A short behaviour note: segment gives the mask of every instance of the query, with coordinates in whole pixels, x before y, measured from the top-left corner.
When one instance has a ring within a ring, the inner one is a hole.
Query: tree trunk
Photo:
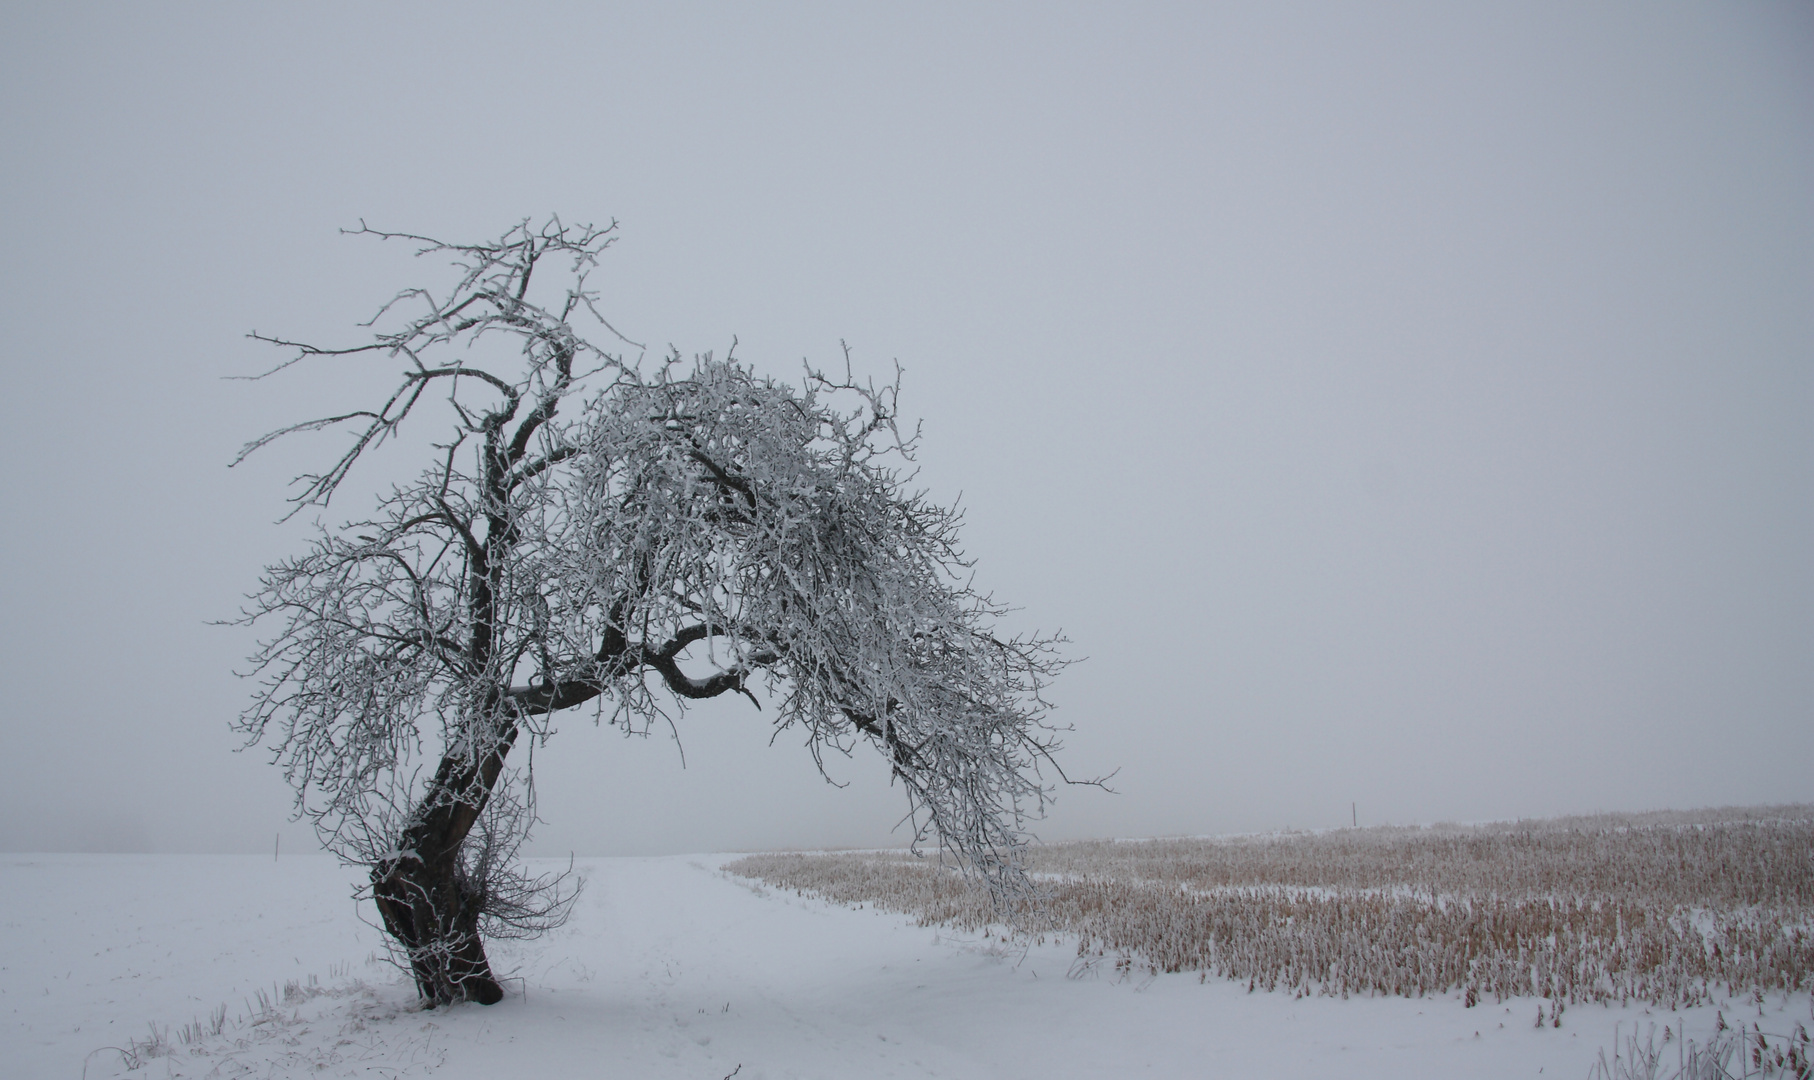
[[[467,1001],[490,1005],[502,1000],[503,990],[492,974],[478,929],[480,898],[466,894],[458,875],[458,842],[435,857],[419,858],[407,854],[373,867],[374,897],[386,930],[403,946],[421,997],[430,1007]]]
[[[444,758],[411,824],[399,835],[393,855],[372,867],[373,895],[386,930],[403,948],[422,998],[430,1007],[465,1001],[493,1004],[503,999],[503,991],[491,972],[478,928],[485,900],[461,874],[461,849],[489,799],[517,733],[514,725],[502,732],[476,769],[466,756],[454,755]]]

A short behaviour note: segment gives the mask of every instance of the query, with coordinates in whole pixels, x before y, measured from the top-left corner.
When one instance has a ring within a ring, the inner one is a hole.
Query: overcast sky
[[[921,480],[942,502],[962,497],[979,583],[1022,608],[1019,626],[1065,630],[1082,658],[1054,688],[1074,774],[1119,771],[1115,794],[1067,790],[1040,833],[1049,838],[1301,828],[1365,824],[1814,799],[1814,7],[1803,4],[1385,5],[6,5],[0,12],[0,357],[0,850],[227,851],[311,846],[264,751],[235,752],[247,631],[207,625],[233,615],[264,565],[298,549],[298,527],[278,527],[287,477],[339,451],[338,436],[294,441],[229,471],[237,447],[272,427],[368,400],[307,371],[264,382],[226,381],[272,362],[247,330],[351,344],[377,302],[423,276],[403,250],[337,234],[356,223],[479,240],[526,216],[622,223],[595,281],[612,322],[636,341],[737,354],[776,375],[853,350],[860,373],[904,371],[903,410],[925,422]],[[848,788],[823,784],[799,742],[743,703],[713,702],[684,723],[686,769],[668,740],[627,741],[576,713],[540,759],[543,852],[622,853],[887,843],[905,804],[874,759],[833,764]],[[341,513],[418,463],[381,454],[365,464]]]

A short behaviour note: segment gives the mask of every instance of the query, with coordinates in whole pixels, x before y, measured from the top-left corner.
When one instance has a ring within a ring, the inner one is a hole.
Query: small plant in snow
[[[1814,1073],[1809,1034],[1800,1023],[1790,1035],[1765,1034],[1756,1024],[1750,1029],[1727,1027],[1722,1020],[1704,1047],[1691,1040],[1677,1039],[1667,1026],[1660,1044],[1656,1038],[1656,1026],[1652,1023],[1641,1041],[1636,1028],[1622,1040],[1616,1035],[1611,1059],[1602,1048],[1588,1080],[1749,1080],[1810,1080]],[[1673,1056],[1667,1050],[1672,1041],[1676,1045]]]

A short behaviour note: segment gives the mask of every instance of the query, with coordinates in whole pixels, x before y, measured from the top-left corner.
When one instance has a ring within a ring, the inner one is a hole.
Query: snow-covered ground
[[[1352,1078],[1585,1076],[1617,1025],[1681,1023],[1677,1016],[1585,1006],[1563,1012],[1561,1028],[1534,1029],[1535,1001],[1464,1008],[1457,999],[1295,999],[1191,975],[1125,977],[1108,964],[1078,971],[1073,947],[1019,945],[915,925],[898,914],[840,908],[762,888],[718,870],[731,856],[581,859],[576,866],[588,883],[568,926],[537,942],[494,946],[492,957],[514,992],[502,1005],[421,1012],[348,895],[354,877],[327,857],[0,855],[0,1078],[276,1076],[595,1077],[757,1078],[1207,1076]],[[1807,1019],[1807,999],[1767,1003],[1766,1030]],[[1689,1035],[1704,1038],[1714,1019],[1710,1008],[1688,1015]],[[1757,1019],[1754,1005],[1728,1005],[1726,1017]],[[185,1045],[181,1028],[199,1021],[204,1037]],[[226,1015],[219,1035],[206,1033],[222,1005]],[[146,1052],[155,1029],[167,1049]]]

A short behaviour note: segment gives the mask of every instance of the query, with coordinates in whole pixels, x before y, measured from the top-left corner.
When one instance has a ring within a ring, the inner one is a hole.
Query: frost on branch
[[[1063,664],[1052,637],[1002,637],[992,628],[1005,609],[974,589],[957,539],[958,515],[905,486],[915,442],[896,427],[897,388],[809,370],[798,385],[760,376],[734,357],[667,358],[649,368],[588,344],[572,323],[597,316],[584,275],[613,234],[551,222],[539,231],[523,224],[492,244],[459,246],[389,233],[453,261],[457,280],[446,294],[406,289],[379,316],[403,322],[355,348],[332,350],[273,339],[297,360],[365,354],[405,363],[399,387],[380,405],[301,424],[250,443],[247,453],[287,432],[352,425],[355,443],[324,472],[301,477],[296,508],[327,505],[361,455],[441,395],[453,430],[415,482],[391,488],[368,517],[320,533],[304,554],[269,567],[246,619],[279,627],[254,658],[260,688],[239,726],[271,749],[330,848],[372,871],[373,897],[429,1001],[496,1000],[480,938],[550,926],[565,910],[560,882],[528,882],[508,867],[534,819],[532,771],[504,766],[519,739],[546,740],[550,714],[585,704],[630,732],[675,720],[691,700],[763,690],[778,728],[801,727],[816,760],[867,743],[883,754],[908,797],[917,840],[931,840],[998,892],[1023,890],[1022,829],[1051,793],[1041,773],[1056,747],[1041,691]],[[477,366],[502,340],[517,346],[514,362]]]

